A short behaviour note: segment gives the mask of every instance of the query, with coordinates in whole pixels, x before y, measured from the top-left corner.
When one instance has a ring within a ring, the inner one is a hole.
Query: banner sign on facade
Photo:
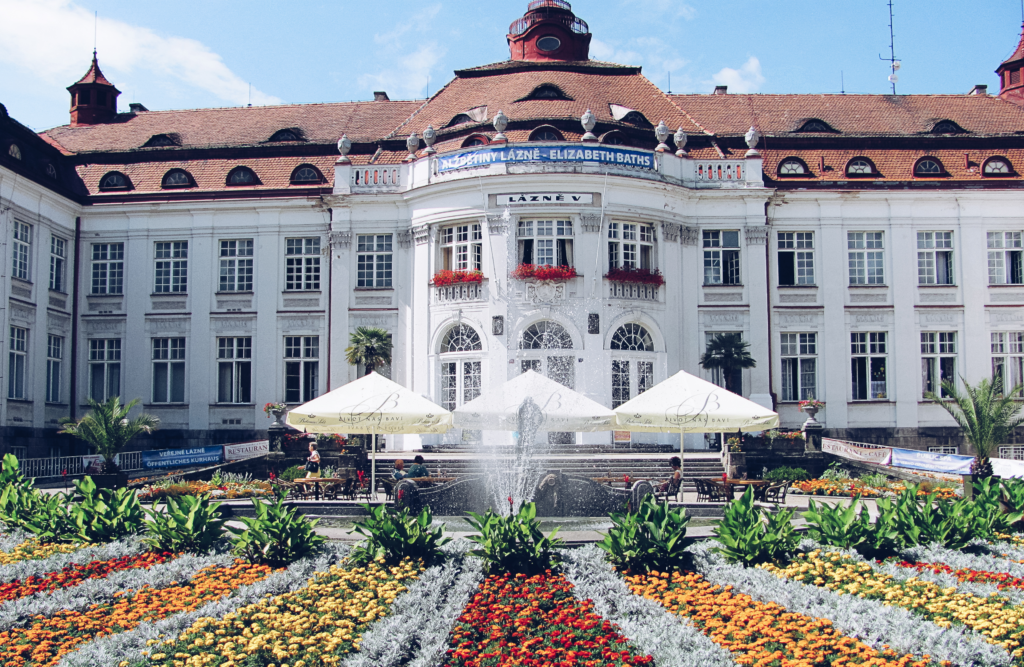
[[[966,456],[938,454],[916,450],[892,449],[892,465],[895,467],[956,474],[969,474],[972,457]]]
[[[224,447],[220,446],[205,447],[189,449],[145,451],[141,452],[142,464],[144,469],[187,467],[208,464],[215,464],[221,462]]]
[[[849,459],[880,465],[889,465],[892,450],[888,448],[873,448],[863,447],[840,441],[822,438],[822,452]]]
[[[652,170],[657,170],[657,164],[653,153],[609,147],[593,148],[583,148],[560,146],[531,146],[529,147],[508,147],[481,149],[438,157],[438,173],[503,163],[550,162],[565,162],[603,164]]]
[[[269,453],[269,441],[259,441],[255,442],[227,445],[223,445],[224,461],[226,462],[246,459],[265,455]]]

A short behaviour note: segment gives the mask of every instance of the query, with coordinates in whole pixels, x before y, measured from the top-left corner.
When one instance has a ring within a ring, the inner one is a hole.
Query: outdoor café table
[[[734,498],[736,487],[753,487],[754,500],[759,501],[764,501],[765,495],[771,482],[762,480],[727,479],[725,482],[727,493]]]
[[[343,483],[347,480],[339,478],[298,478],[294,481],[303,485],[312,484],[314,488],[315,500],[319,501],[321,496],[321,484],[339,483]]]
[[[614,489],[617,484],[621,484],[624,488],[628,488],[628,485],[622,477],[595,477],[590,480],[600,484],[608,485]]]

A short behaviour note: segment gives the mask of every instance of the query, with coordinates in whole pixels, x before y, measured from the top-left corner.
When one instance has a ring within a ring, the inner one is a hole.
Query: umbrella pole
[[[683,473],[684,469],[684,454],[685,444],[683,427],[681,425],[680,432],[680,480],[679,491],[677,497],[681,496],[685,502],[684,475]]]
[[[371,502],[376,502],[376,494],[375,473],[376,469],[375,465],[376,457],[376,434],[371,432],[371,488],[370,493],[372,498]]]

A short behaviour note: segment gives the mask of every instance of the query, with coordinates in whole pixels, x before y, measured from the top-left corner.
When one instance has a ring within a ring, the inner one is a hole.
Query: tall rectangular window
[[[469,270],[478,271],[482,270],[482,233],[480,224],[465,224],[442,228],[441,233],[441,257],[440,268],[444,270],[465,271]]]
[[[739,231],[703,231],[702,235],[704,270],[704,285],[736,285],[741,284],[740,266]]]
[[[219,292],[253,291],[253,239],[244,239],[240,240],[220,240],[220,269]]]
[[[944,398],[949,396],[942,386],[943,382],[956,382],[956,359],[957,349],[956,332],[921,332],[922,376],[923,394],[937,394]]]
[[[989,284],[1024,284],[1024,262],[1021,255],[1024,251],[1021,232],[988,232],[987,235]]]
[[[124,258],[124,243],[101,243],[92,245],[91,260],[92,258],[91,273],[91,294],[123,294]]]
[[[778,232],[778,277],[779,285],[815,285],[814,264],[814,232]]]
[[[612,408],[614,409],[630,400],[631,391],[630,372],[630,361],[626,360],[612,360]]]
[[[14,220],[14,236],[12,244],[12,276],[26,282],[30,280],[29,263],[31,244],[32,227],[29,224]]]
[[[1024,332],[992,332],[991,337],[992,369],[992,376],[1002,380],[1003,393],[1008,392],[1015,387],[1024,383]]]
[[[64,338],[60,336],[48,335],[47,344],[46,392],[46,402],[57,403],[61,402],[61,386],[62,362],[64,354]]]
[[[476,398],[481,394],[482,386],[482,363],[478,361],[453,361],[441,363],[442,376],[441,381],[441,404],[445,409],[452,410]]]
[[[852,400],[879,400],[887,398],[887,332],[882,332],[851,333],[851,356]]]
[[[790,401],[809,400],[817,398],[817,333],[782,333],[781,337],[782,401]]]
[[[66,292],[65,280],[67,249],[67,241],[61,238],[54,236],[51,237],[49,276],[49,289],[60,292]]]
[[[392,288],[393,246],[393,234],[379,234],[377,235],[357,235],[357,287],[366,288]]]
[[[121,347],[121,339],[90,339],[89,344],[89,396],[98,402],[103,402],[111,397],[120,395]]]
[[[223,337],[217,339],[218,345],[218,403],[251,403],[252,367],[252,337]]]
[[[918,231],[917,236],[918,260],[918,276],[920,285],[954,285],[952,232],[930,232]]]
[[[319,236],[310,238],[286,238],[286,290],[297,290],[314,291],[320,289],[320,271],[321,253]]]
[[[156,242],[155,247],[155,283],[154,292],[159,293],[182,293],[187,292],[188,241],[175,241],[173,242]]]
[[[655,268],[655,254],[654,250],[655,234],[654,227],[650,225],[631,223],[611,222],[609,226],[608,235],[608,248],[609,270],[619,268],[650,270]]]
[[[183,403],[185,399],[185,338],[153,338],[152,343],[153,385],[152,399],[154,403]]]
[[[26,399],[26,375],[27,329],[12,326],[10,330],[9,349],[8,384],[8,398],[15,399]]]
[[[285,361],[286,403],[303,403],[317,397],[319,389],[319,336],[285,336]]]
[[[849,279],[851,285],[884,285],[884,249],[882,232],[848,232],[848,241]]]
[[[574,266],[574,254],[573,225],[571,220],[526,220],[518,222],[517,235],[517,248],[519,264],[529,264],[541,266]]]

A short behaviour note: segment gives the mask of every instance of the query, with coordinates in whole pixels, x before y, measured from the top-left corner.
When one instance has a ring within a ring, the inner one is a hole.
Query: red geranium
[[[578,275],[574,267],[564,266],[538,265],[530,264],[520,264],[512,273],[513,278],[521,280],[532,279],[544,281],[564,281],[575,277]]]
[[[134,569],[147,569],[153,565],[166,562],[175,556],[169,552],[146,552],[146,553],[100,561],[95,561],[85,564],[72,564],[58,571],[42,575],[33,575],[22,581],[17,580],[0,585],[0,602],[6,602],[42,592],[51,592],[58,589],[76,586],[89,579],[104,578],[115,572]]]
[[[612,268],[605,274],[604,278],[617,282],[632,283],[659,286],[664,285],[665,281],[659,269],[644,269],[628,267]]]
[[[484,277],[482,272],[478,270],[468,271],[470,270],[443,270],[435,273],[431,282],[435,286],[439,287],[462,283],[481,283]]]
[[[1011,588],[1024,589],[1024,579],[1006,573],[982,571],[970,569],[961,569],[955,570],[951,567],[943,563],[912,563],[905,561],[900,561],[896,564],[901,567],[912,568],[918,571],[930,571],[936,573],[953,575],[959,582],[964,583],[994,584],[1000,589]]]

